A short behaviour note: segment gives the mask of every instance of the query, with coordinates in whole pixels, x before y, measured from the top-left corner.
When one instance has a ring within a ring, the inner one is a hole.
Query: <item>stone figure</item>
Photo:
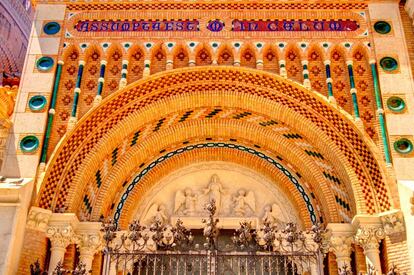
[[[190,188],[188,188],[184,190],[184,192],[180,190],[176,192],[175,198],[174,213],[186,215],[193,215],[196,211],[196,203],[199,197],[195,194],[193,192]]]
[[[225,193],[224,189],[217,174],[213,174],[210,180],[208,187],[204,190],[204,194],[208,194],[209,198],[208,197],[208,201],[210,201],[214,200],[216,205],[216,211],[217,215],[220,212],[221,206],[222,195]]]
[[[264,223],[268,223],[272,225],[276,224],[285,223],[286,223],[283,213],[280,207],[277,203],[275,203],[271,205],[273,206],[266,206],[264,210],[265,210],[265,213],[262,219],[263,224]]]
[[[143,223],[148,224],[155,222],[153,221],[158,222],[162,225],[166,224],[168,221],[168,215],[166,211],[166,208],[164,204],[157,204],[153,203],[150,207],[144,217],[143,222]]]
[[[238,192],[236,196],[233,196],[232,200],[234,204],[234,213],[238,216],[245,216],[249,208],[250,208],[254,213],[256,208],[255,201],[254,193],[251,191],[247,192],[243,189],[239,189]]]

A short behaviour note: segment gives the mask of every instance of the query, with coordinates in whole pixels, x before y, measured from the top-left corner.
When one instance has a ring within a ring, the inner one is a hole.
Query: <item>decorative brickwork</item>
[[[45,263],[46,257],[48,253],[48,241],[44,232],[40,231],[34,229],[26,228],[23,246],[21,251],[18,273],[22,275],[30,274],[30,265],[39,260],[40,266],[44,271],[45,268]]]
[[[180,83],[177,88],[168,85],[168,96],[177,95],[190,88],[203,91],[224,89],[228,93],[245,93],[249,91],[254,94],[258,94],[275,102],[283,102],[285,107],[291,108],[313,123],[333,140],[342,151],[357,175],[364,197],[359,203],[366,204],[366,208],[369,213],[375,212],[377,202],[379,209],[387,210],[391,203],[388,199],[387,191],[381,180],[381,173],[372,154],[357,132],[355,126],[349,125],[344,118],[326,105],[312,97],[310,92],[293,83],[274,76],[256,72],[252,75],[248,70],[236,69],[216,69],[200,68],[193,70],[183,70],[181,74],[176,72],[155,77],[154,80],[139,82],[133,86],[121,91],[96,110],[93,114],[84,119],[61,148],[52,163],[54,163],[47,172],[41,197],[39,201],[41,206],[48,207],[52,205],[59,209],[69,207],[65,205],[67,195],[72,193],[66,184],[74,179],[74,172],[80,168],[82,161],[104,133],[114,126],[116,122],[134,109],[126,108],[127,113],[121,111],[112,114],[113,118],[109,120],[107,116],[111,113],[110,108],[118,108],[134,98],[143,99],[135,108],[142,108],[150,101],[143,96],[155,88],[158,95],[153,94],[152,101],[166,95],[164,91],[156,88],[165,81],[173,84],[176,78]],[[64,183],[56,201],[52,204],[50,195],[56,192],[54,188],[61,178]],[[98,133],[91,131],[102,118],[107,123]],[[312,106],[317,113],[311,113],[306,109],[294,102],[299,99],[307,106]],[[335,130],[330,130],[330,126],[324,123],[316,114],[321,115],[326,118],[330,118],[330,123],[335,126]],[[79,155],[73,153],[79,145],[75,140],[80,137],[84,144]],[[242,85],[243,82],[260,83],[253,92],[249,86]],[[353,146],[359,154],[358,158],[348,150]],[[337,129],[347,138],[346,142],[336,133]],[[197,79],[197,85],[185,83],[191,79]],[[74,166],[68,165],[68,156],[72,157]],[[374,195],[369,185],[371,179],[374,184]],[[87,133],[93,133],[89,142],[85,138]],[[362,167],[370,171],[369,175],[365,173]],[[139,88],[139,93],[134,95],[136,91],[134,87]],[[273,89],[278,92],[271,93],[268,89]],[[232,82],[232,79],[238,79],[237,83]],[[62,167],[67,171],[62,174]],[[217,82],[217,79],[224,79],[226,80]],[[266,92],[260,89],[262,87],[266,88]],[[208,81],[215,81],[214,85]],[[64,167],[58,163],[65,163]],[[69,150],[69,155],[64,151]],[[363,162],[358,161],[359,157]]]
[[[277,10],[282,9],[297,9],[318,10],[322,9],[335,10],[364,10],[368,5],[364,3],[355,3],[349,2],[351,3],[231,3],[164,3],[143,4],[133,3],[119,3],[115,4],[111,3],[91,4],[78,4],[68,3],[68,10],[134,10],[138,9],[149,10],[173,10],[190,9],[213,10],[231,9],[234,10],[250,10],[273,9]]]

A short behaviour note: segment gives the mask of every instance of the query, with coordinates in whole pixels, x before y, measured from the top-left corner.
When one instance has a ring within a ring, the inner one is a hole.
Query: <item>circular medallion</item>
[[[405,107],[405,103],[403,99],[397,96],[392,96],[394,97],[390,97],[387,101],[387,107],[391,110],[395,112],[399,112],[403,111]]]
[[[46,56],[39,58],[36,63],[36,66],[39,71],[48,71],[52,68],[54,64],[54,60],[50,57]]]
[[[20,147],[23,152],[34,152],[39,146],[39,141],[37,137],[32,135],[28,136],[25,136],[20,142]]]
[[[29,101],[29,108],[33,111],[40,111],[44,109],[46,105],[47,100],[46,100],[45,96],[41,95],[36,95],[32,97],[31,97]]]
[[[398,65],[397,61],[394,58],[390,57],[383,57],[380,61],[380,65],[383,70],[388,71],[393,71],[397,69]]]
[[[207,29],[213,32],[219,32],[223,30],[225,25],[224,22],[218,19],[213,20],[209,21],[207,25]]]
[[[383,21],[379,21],[374,24],[374,28],[376,32],[382,34],[386,34],[390,32],[391,30],[391,25],[387,22]]]
[[[413,151],[413,145],[411,141],[406,138],[401,138],[394,142],[394,149],[399,153],[403,154],[407,154]]]
[[[45,24],[43,28],[44,33],[48,34],[49,35],[53,35],[59,32],[61,28],[59,23],[55,22],[49,22]]]

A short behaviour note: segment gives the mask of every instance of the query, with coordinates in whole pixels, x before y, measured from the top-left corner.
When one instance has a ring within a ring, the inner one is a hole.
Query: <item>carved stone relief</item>
[[[288,222],[295,222],[300,225],[299,215],[287,197],[274,182],[250,169],[236,164],[221,162],[216,161],[194,164],[176,171],[165,177],[151,189],[147,193],[136,209],[135,219],[139,219],[142,223],[147,225],[156,220],[163,224],[174,224],[180,218],[188,228],[201,228],[200,218],[206,216],[205,205],[214,198],[216,202],[216,216],[220,217],[220,223],[223,228],[237,228],[241,217],[248,221],[257,227],[265,222],[273,224],[284,224]]]

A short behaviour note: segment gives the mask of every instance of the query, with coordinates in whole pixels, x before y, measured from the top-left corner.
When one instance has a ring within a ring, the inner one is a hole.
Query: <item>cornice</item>
[[[399,4],[400,0],[355,0],[351,1],[347,0],[330,0],[320,1],[316,0],[310,1],[292,0],[288,1],[280,0],[235,0],[231,1],[221,0],[201,0],[197,1],[185,0],[184,1],[178,0],[137,0],[126,0],[122,1],[104,0],[32,0],[32,5],[41,4],[106,4],[110,5],[129,4],[139,4],[170,3],[195,4],[220,4],[224,3],[229,4],[257,3],[266,3],[301,4],[323,4],[327,3],[332,4],[332,3],[339,4],[352,4],[365,3],[363,4],[382,2],[386,3],[389,2],[395,2]]]

